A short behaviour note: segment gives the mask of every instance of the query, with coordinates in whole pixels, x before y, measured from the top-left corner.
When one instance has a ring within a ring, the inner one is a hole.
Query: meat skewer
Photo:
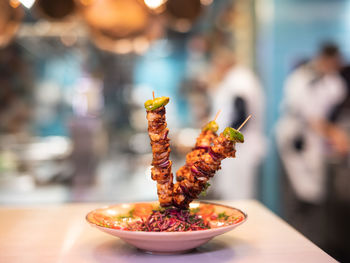
[[[176,179],[177,181],[181,181],[185,179],[191,179],[189,175],[190,175],[190,166],[192,165],[191,160],[195,159],[196,156],[200,156],[207,152],[212,144],[217,135],[216,133],[218,129],[218,126],[214,119],[203,127],[201,132],[196,141],[195,147],[191,152],[186,155],[186,164],[179,169],[176,174]]]
[[[176,174],[176,181],[181,181],[186,178],[188,179],[190,178],[187,178],[190,173],[189,173],[191,161],[189,161],[195,157],[193,156],[199,156],[203,154],[208,151],[213,142],[213,140],[217,137],[216,133],[219,127],[216,121],[221,111],[220,109],[216,114],[215,118],[204,126],[200,134],[196,140],[195,148],[189,153],[186,156],[186,164],[179,169]]]
[[[165,106],[169,101],[169,97],[160,97],[158,98],[154,98],[145,102],[145,107],[147,112],[148,130],[153,156],[151,173],[152,179],[157,182],[157,192],[160,205],[164,207],[172,205],[173,179],[173,175],[171,170],[172,164],[171,160],[169,160],[170,150],[170,146],[168,137],[169,130],[167,126],[165,115],[166,113]]]
[[[205,189],[209,179],[214,176],[215,172],[220,169],[221,161],[226,158],[231,157],[235,157],[235,143],[237,142],[244,143],[244,136],[237,130],[230,127],[227,127],[220,135],[213,140],[213,145],[209,147],[209,150],[200,154],[188,156],[186,163],[187,168],[186,174],[182,175],[184,179],[176,183],[173,190],[173,205],[182,209],[187,209],[190,203],[199,196],[203,189]]]
[[[157,191],[159,202],[162,207],[173,206],[182,209],[188,209],[189,205],[206,187],[209,179],[214,176],[215,172],[220,169],[221,161],[226,158],[231,157],[235,157],[235,142],[244,142],[244,138],[239,129],[248,121],[251,116],[242,124],[238,130],[232,128],[228,127],[217,137],[218,126],[214,120],[208,123],[202,130],[201,135],[197,138],[195,147],[186,157],[186,162],[185,166],[181,167],[177,173],[177,182],[174,186],[173,181],[173,175],[171,169],[172,163],[169,159],[170,151],[169,139],[167,137],[169,130],[167,127],[165,116],[165,106],[169,101],[169,97],[164,97],[154,98],[153,94],[153,100],[149,100],[145,102],[145,107],[147,111],[148,129],[152,149],[153,157],[152,164],[153,166],[151,171],[153,180],[157,181]]]

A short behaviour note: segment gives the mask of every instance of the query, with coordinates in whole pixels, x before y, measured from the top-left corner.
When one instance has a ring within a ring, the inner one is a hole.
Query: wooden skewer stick
[[[216,121],[216,120],[220,114],[221,113],[221,109],[220,109],[215,116],[214,120],[212,121]]]
[[[240,130],[247,122],[252,116],[253,115],[249,115],[245,120],[240,126],[237,130],[237,131],[241,131]]]
[[[154,91],[152,91],[153,101],[155,99],[155,95]]]

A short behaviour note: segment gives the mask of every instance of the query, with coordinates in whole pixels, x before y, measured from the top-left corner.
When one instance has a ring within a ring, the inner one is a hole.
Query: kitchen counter
[[[251,200],[220,202],[239,208],[248,214],[248,221],[230,232],[217,237],[204,245],[187,254],[166,256],[154,255],[147,254],[125,243],[119,239],[99,231],[88,224],[85,220],[85,216],[89,211],[107,204],[95,203],[86,203],[40,206],[12,207],[0,206],[0,262],[10,263],[15,262],[21,263],[26,262],[45,263],[57,262],[92,263],[96,262],[107,263],[148,263],[197,262],[204,263],[208,262],[223,263],[233,262],[237,263],[247,262],[337,262],[336,261],[257,201]]]

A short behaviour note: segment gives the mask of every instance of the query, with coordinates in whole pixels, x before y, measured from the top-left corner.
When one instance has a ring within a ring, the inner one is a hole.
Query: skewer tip
[[[215,116],[215,117],[213,121],[216,121],[221,112],[221,109],[220,109]]]
[[[154,91],[152,91],[153,101],[155,99],[155,95]]]
[[[249,115],[245,120],[240,126],[237,130],[237,131],[241,131],[240,130],[247,122],[252,116],[253,115]]]

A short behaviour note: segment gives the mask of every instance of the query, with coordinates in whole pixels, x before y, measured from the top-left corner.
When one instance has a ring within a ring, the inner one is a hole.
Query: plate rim
[[[182,235],[198,235],[207,233],[211,233],[220,232],[223,230],[228,230],[236,227],[246,222],[248,218],[248,214],[240,209],[235,207],[224,204],[214,202],[206,201],[195,201],[192,203],[201,203],[224,207],[238,211],[244,215],[244,219],[241,221],[235,224],[209,229],[200,230],[194,231],[163,232],[149,231],[151,232],[143,231],[130,231],[119,229],[117,229],[101,226],[89,221],[88,216],[97,210],[102,208],[106,209],[110,207],[125,204],[130,205],[134,204],[147,203],[155,203],[158,201],[147,201],[143,202],[142,201],[138,202],[122,203],[113,204],[105,206],[92,210],[86,214],[85,219],[91,226],[109,231],[114,231],[112,232],[123,234],[127,233],[127,235],[134,236],[167,236],[171,235],[175,236]]]

